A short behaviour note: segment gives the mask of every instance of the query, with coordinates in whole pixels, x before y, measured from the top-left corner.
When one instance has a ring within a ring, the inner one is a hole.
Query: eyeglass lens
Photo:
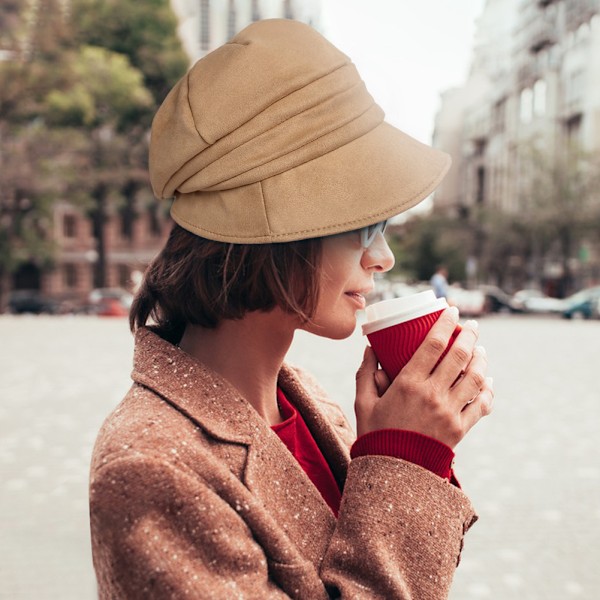
[[[363,228],[363,235],[362,237],[363,245],[365,248],[370,246],[373,242],[378,232],[380,231],[384,233],[387,224],[387,220],[385,220]]]

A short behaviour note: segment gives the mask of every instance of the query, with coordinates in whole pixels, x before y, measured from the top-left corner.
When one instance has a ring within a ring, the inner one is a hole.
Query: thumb
[[[368,425],[371,415],[378,399],[378,393],[375,376],[378,369],[377,359],[374,352],[370,346],[367,346],[365,350],[363,360],[356,374],[356,396],[354,408],[356,417],[357,431],[359,436],[369,430]]]
[[[362,398],[368,398],[374,394],[377,395],[377,388],[375,378],[378,368],[377,359],[373,350],[370,346],[367,346],[364,353],[363,360],[356,374],[356,396],[357,402]]]
[[[376,385],[378,390],[379,396],[382,396],[387,390],[390,386],[391,382],[389,378],[386,373],[382,369],[378,369],[374,376]]]

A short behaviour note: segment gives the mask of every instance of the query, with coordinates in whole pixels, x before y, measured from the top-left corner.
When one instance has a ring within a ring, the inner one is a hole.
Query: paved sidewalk
[[[468,536],[450,600],[595,600],[600,597],[600,421],[600,322],[569,322],[553,319],[508,316],[481,319],[481,338],[488,351],[497,394],[495,414],[476,427],[458,449],[457,470],[465,491],[471,496],[481,517]],[[132,342],[125,319],[103,319],[91,317],[0,317],[0,598],[8,600],[92,600],[96,594],[90,554],[87,509],[87,477],[91,449],[102,420],[129,388]],[[354,373],[361,359],[364,341],[358,332],[348,340],[338,343],[298,333],[289,359],[311,370],[352,419]]]

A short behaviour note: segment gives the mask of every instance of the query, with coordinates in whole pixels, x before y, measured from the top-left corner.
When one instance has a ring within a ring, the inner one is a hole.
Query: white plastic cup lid
[[[446,309],[448,305],[445,298],[437,298],[432,290],[429,290],[409,296],[382,301],[366,307],[366,312],[367,322],[362,326],[363,334],[367,335],[379,330],[411,320],[435,312]]]

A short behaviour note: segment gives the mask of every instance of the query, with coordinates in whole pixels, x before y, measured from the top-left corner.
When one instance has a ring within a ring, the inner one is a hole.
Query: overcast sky
[[[407,133],[426,143],[431,141],[434,117],[439,105],[440,92],[463,83],[468,72],[474,36],[475,19],[481,14],[485,0],[323,0],[322,21],[323,33],[355,62],[368,89],[386,113],[387,120]]]

